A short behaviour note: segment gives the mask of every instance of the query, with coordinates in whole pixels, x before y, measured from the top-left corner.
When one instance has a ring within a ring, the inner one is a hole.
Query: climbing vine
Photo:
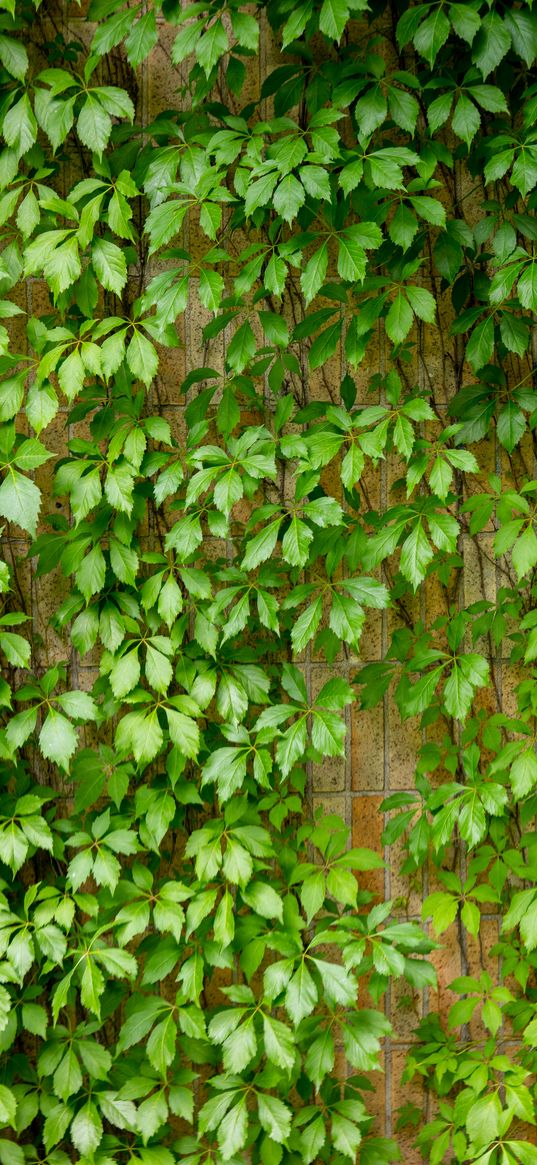
[[[255,1165],[379,1165],[400,1159],[410,1139],[430,1164],[535,1165],[535,1072],[537,1065],[537,676],[536,385],[537,17],[530,1],[270,0],[266,3],[91,0],[89,8],[0,0],[0,514],[3,524],[0,629],[0,1165],[196,1165],[251,1162]],[[349,755],[348,725],[389,700],[418,733],[411,781],[384,799],[383,852],[311,801],[311,775]],[[409,998],[427,1003],[406,1059],[404,1083],[423,1081],[425,1107],[407,1101],[383,1129],[372,1105],[394,1019],[384,1001],[399,980]],[[449,1009],[435,1010],[436,974],[446,943],[460,950]],[[401,862],[406,893],[379,895],[375,872]],[[492,952],[483,939],[483,918],[499,924]],[[469,561],[480,578],[470,595]]]

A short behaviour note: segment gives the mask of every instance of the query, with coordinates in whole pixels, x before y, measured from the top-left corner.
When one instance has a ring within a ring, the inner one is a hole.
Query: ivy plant
[[[4,556],[0,573],[0,1165],[239,1165],[379,1165],[407,1158],[409,1139],[430,1165],[536,1165],[537,975],[537,537],[535,313],[537,309],[537,15],[530,0],[298,0],[157,1],[92,0],[81,12],[46,0],[2,0],[0,7],[0,513]],[[311,806],[311,777],[349,755],[348,725],[391,705],[391,730],[410,720],[417,739],[409,781],[383,799],[383,851],[326,806]],[[392,987],[405,999],[429,1001],[407,1056],[403,1083],[422,1081],[427,1110],[403,1102],[386,1133],[371,1104],[396,1027]],[[448,1005],[435,1012],[437,951],[448,943],[458,954]],[[398,863],[407,892],[380,893],[379,872]],[[55,598],[44,623],[39,600],[43,588]],[[153,83],[166,61],[165,91]]]

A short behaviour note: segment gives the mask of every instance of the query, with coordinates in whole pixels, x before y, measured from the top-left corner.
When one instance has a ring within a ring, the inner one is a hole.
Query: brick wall
[[[402,724],[396,707],[389,698],[372,711],[360,711],[357,704],[348,711],[347,757],[315,765],[311,774],[312,804],[341,815],[352,829],[353,844],[382,848],[382,802],[391,792],[412,789],[419,736],[415,719]],[[375,1079],[374,1103],[382,1133],[394,1132],[397,1107],[409,1101],[425,1103],[418,1086],[402,1086],[401,1075],[416,1021],[430,1006],[446,1016],[452,1001],[447,985],[457,974],[477,972],[485,964],[494,976],[497,972],[487,953],[499,934],[494,915],[484,919],[482,945],[466,937],[462,949],[455,925],[446,933],[441,950],[433,956],[438,972],[438,992],[413,993],[406,984],[390,991],[386,1006],[394,1027],[394,1038],[386,1043],[384,1080]],[[159,375],[150,395],[149,410],[165,416],[180,440],[185,434],[184,408],[189,398],[181,395],[178,388],[188,371],[202,364],[220,368],[224,358],[224,336],[205,344],[201,333],[206,320],[192,284],[189,305],[179,324],[181,348],[162,351]],[[24,541],[15,538],[7,547],[16,564],[17,580],[32,618],[38,662],[43,668],[66,656],[66,642],[49,621],[70,586],[58,571],[33,581]],[[439,412],[444,412],[456,388],[457,338],[449,336],[450,293],[439,295],[440,329],[420,326],[415,335],[414,362],[404,369],[409,382],[431,388]],[[146,124],[163,111],[187,100],[181,93],[189,68],[174,68],[169,53],[176,29],[163,23],[157,48],[139,71],[136,96],[138,116]],[[304,664],[313,693],[334,673],[353,679],[362,664],[383,658],[394,616],[391,612],[370,612],[359,658],[339,657],[331,667],[309,653]],[[394,898],[401,916],[420,918],[423,895],[435,888],[434,871],[410,883],[399,875],[397,845],[391,849],[386,870],[365,875],[364,882],[379,899]],[[463,541],[464,566],[456,599],[465,606],[482,598],[494,599],[500,576],[491,554],[491,535]],[[281,62],[278,50],[264,25],[259,58],[250,58],[247,83],[240,102],[223,93],[234,107],[258,100],[262,78]],[[296,388],[311,398],[336,397],[345,367],[342,353]],[[386,508],[401,465],[386,461],[367,474],[364,483],[370,502]],[[387,371],[381,324],[377,342],[356,375],[361,402],[374,403],[377,398],[368,391],[370,375]],[[75,3],[49,24],[49,36],[60,28],[65,36],[88,44],[93,29]],[[51,310],[46,286],[35,279],[19,287],[16,299],[30,314],[46,314]],[[413,615],[429,624],[443,607],[444,599],[433,587],[420,589],[415,598]],[[492,704],[493,689],[487,688],[483,697],[494,712],[504,699],[509,706],[515,678],[511,669],[497,659],[494,663],[500,704]],[[61,456],[67,437],[67,411],[64,407],[46,433],[46,446]],[[79,686],[90,688],[96,676],[95,660],[69,657]],[[481,467],[497,469],[502,467],[491,439],[477,450]],[[195,255],[201,244],[193,222],[186,220],[182,244]],[[46,497],[50,499],[53,461],[35,474]],[[464,201],[464,215],[474,222],[481,212],[478,195]],[[402,1133],[401,1146],[406,1165],[418,1159],[410,1148],[413,1134]],[[458,164],[456,188],[459,192],[471,189],[465,172]],[[120,62],[112,82],[132,84],[128,72]],[[147,546],[156,545],[158,530],[147,529]],[[292,315],[292,298],[286,298],[282,309]],[[69,435],[83,436],[84,425],[76,425]],[[52,506],[69,515],[62,501],[52,502]],[[133,294],[137,293],[138,275],[132,271]],[[24,330],[15,322],[18,346]],[[264,102],[263,116],[270,116],[270,102]],[[458,854],[455,861],[464,864],[464,855]],[[519,456],[531,456],[524,446]],[[73,174],[69,172],[66,185],[72,184]],[[448,191],[440,195],[449,203]]]

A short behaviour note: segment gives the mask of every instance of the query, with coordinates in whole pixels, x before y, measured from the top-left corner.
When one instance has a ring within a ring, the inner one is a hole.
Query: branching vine
[[[105,1165],[382,1163],[402,1159],[410,1138],[430,1164],[535,1165],[537,689],[536,261],[537,137],[537,19],[530,1],[270,0],[266,3],[91,0],[88,12],[0,0],[0,499],[5,559],[0,565],[0,775],[0,1165]],[[333,813],[310,810],[311,772],[347,754],[348,719],[390,704],[391,724],[411,719],[419,730],[413,782],[385,798],[384,858]],[[416,1026],[403,1081],[423,1080],[426,1103],[401,1105],[386,1136],[368,1103],[395,1027],[385,993],[399,979]],[[432,1006],[444,933],[458,935],[460,965],[446,1014]],[[386,901],[368,882],[398,848],[407,889]],[[159,53],[175,86],[159,99],[146,80]],[[49,626],[40,614],[45,582],[55,596]],[[21,570],[32,563],[37,603],[31,603]],[[421,918],[409,913],[428,875]],[[372,615],[382,620],[381,648],[368,626]],[[483,937],[489,922],[497,929],[492,952]]]

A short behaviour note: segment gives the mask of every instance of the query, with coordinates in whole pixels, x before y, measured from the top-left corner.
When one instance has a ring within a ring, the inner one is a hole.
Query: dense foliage
[[[537,149],[537,16],[530,1],[270,0],[257,8],[232,0],[130,2],[95,0],[71,32],[58,5],[1,0],[1,18],[0,493],[5,552],[1,573],[0,1062],[0,1165],[231,1163],[373,1165],[398,1159],[399,1149],[368,1113],[391,1027],[382,1004],[391,980],[404,979],[410,994],[432,989],[406,1067],[407,1081],[423,1078],[430,1097],[424,1119],[409,1102],[399,1114],[429,1162],[536,1165],[534,1074],[537,1054],[537,754],[537,482],[534,478]],[[386,860],[401,846],[410,887],[429,879],[422,920],[409,916],[406,902],[375,899],[363,874],[383,866],[383,854],[350,845],[344,821],[309,809],[310,768],[345,755],[348,719],[389,700],[421,730],[414,787],[386,800]],[[434,1012],[434,950],[452,923],[461,943],[461,969],[448,1016]],[[31,627],[24,556],[32,558],[37,590],[53,583],[56,650],[48,659]],[[502,918],[498,980],[481,945],[482,969],[470,974],[466,946],[479,936],[483,912]],[[150,114],[137,106],[142,73],[164,46],[171,86]],[[493,589],[468,603],[465,571],[470,553]],[[382,654],[360,657],[360,642],[374,618],[382,620]],[[311,659],[324,663],[324,682],[314,685]]]

